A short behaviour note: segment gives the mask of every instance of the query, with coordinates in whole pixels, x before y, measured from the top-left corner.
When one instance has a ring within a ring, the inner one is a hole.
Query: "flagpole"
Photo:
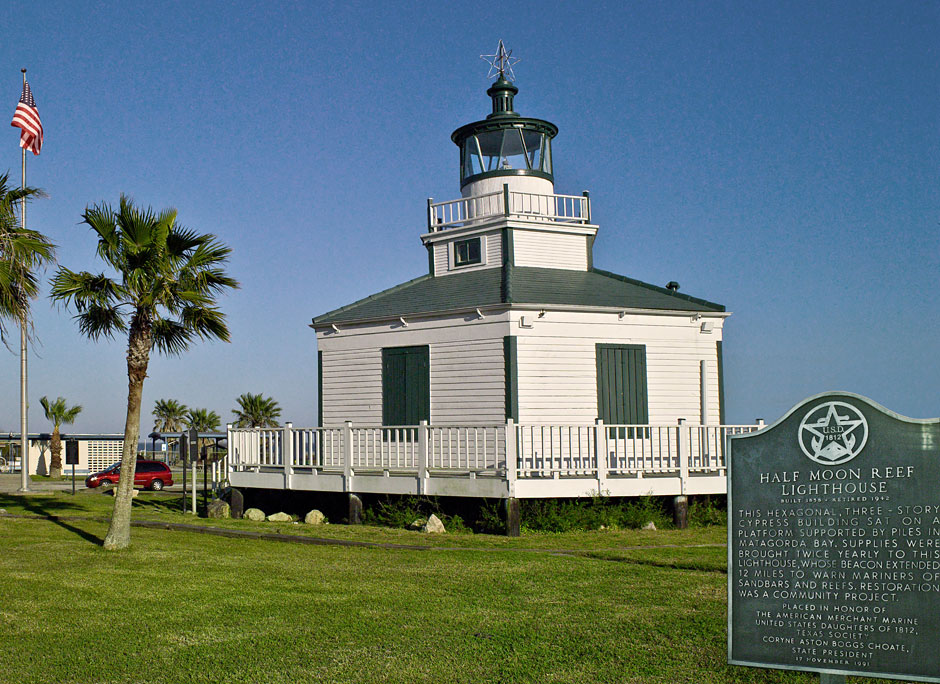
[[[21,430],[20,449],[21,484],[19,492],[30,492],[28,437],[28,417],[27,366],[27,316],[24,310],[20,316],[20,426]],[[26,190],[26,148],[22,147],[22,189]],[[21,200],[21,222],[23,231],[26,231],[26,200],[25,193]],[[22,68],[24,91],[26,82],[26,69]]]

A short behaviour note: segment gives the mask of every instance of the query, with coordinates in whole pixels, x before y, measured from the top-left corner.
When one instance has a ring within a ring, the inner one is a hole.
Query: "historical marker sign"
[[[940,419],[915,420],[902,417],[857,394],[833,393],[807,398],[774,425],[759,432],[728,438],[729,663],[735,664],[940,682]]]

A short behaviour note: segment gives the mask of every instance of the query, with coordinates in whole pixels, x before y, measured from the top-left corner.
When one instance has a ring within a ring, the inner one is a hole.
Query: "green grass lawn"
[[[377,548],[299,545],[268,540],[222,538],[189,532],[134,528],[131,549],[113,554],[100,549],[107,524],[91,518],[108,513],[112,497],[90,493],[80,496],[0,496],[0,506],[10,512],[90,517],[79,520],[0,518],[0,682],[359,682],[817,682],[816,675],[726,666],[726,579],[722,529],[651,532],[636,531],[530,535],[517,539],[466,534],[432,537],[412,532],[330,525],[324,528],[218,520],[245,529],[286,531],[349,540],[438,546],[428,551]],[[172,496],[142,494],[135,502],[135,518],[209,524],[169,510]]]

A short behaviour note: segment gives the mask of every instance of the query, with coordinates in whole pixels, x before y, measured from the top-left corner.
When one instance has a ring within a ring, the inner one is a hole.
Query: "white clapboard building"
[[[719,304],[678,292],[678,286],[660,287],[593,267],[593,252],[599,229],[592,221],[589,195],[555,194],[552,141],[558,131],[554,123],[517,114],[512,101],[519,89],[501,73],[488,91],[493,110],[485,119],[459,127],[451,136],[459,151],[460,199],[428,203],[428,224],[419,238],[429,257],[427,274],[318,316],[312,322],[319,350],[319,428],[270,431],[230,430],[231,476],[234,485],[341,491],[516,497],[713,493],[724,492],[723,435],[731,428],[723,426],[722,331],[728,312]]]

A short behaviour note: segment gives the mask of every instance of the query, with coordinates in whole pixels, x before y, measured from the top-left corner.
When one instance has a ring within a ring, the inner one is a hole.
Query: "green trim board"
[[[505,227],[502,231],[503,237],[503,241],[502,245],[503,249],[503,264],[509,266],[514,266],[514,251],[513,230]]]
[[[503,340],[505,379],[505,418],[519,422],[518,374],[518,345],[516,336],[505,336]]]
[[[382,349],[382,425],[416,425],[422,420],[430,421],[430,398],[429,345],[417,346],[391,347]]]
[[[317,371],[318,375],[317,386],[318,395],[317,418],[317,423],[318,427],[323,427],[323,408],[324,404],[323,399],[323,351],[317,351]]]
[[[313,318],[312,327],[351,322],[472,308],[500,304],[520,304],[645,309],[660,311],[724,312],[724,306],[636,280],[597,269],[586,271],[514,266],[508,263],[500,268],[484,268],[432,278],[428,274]]]

